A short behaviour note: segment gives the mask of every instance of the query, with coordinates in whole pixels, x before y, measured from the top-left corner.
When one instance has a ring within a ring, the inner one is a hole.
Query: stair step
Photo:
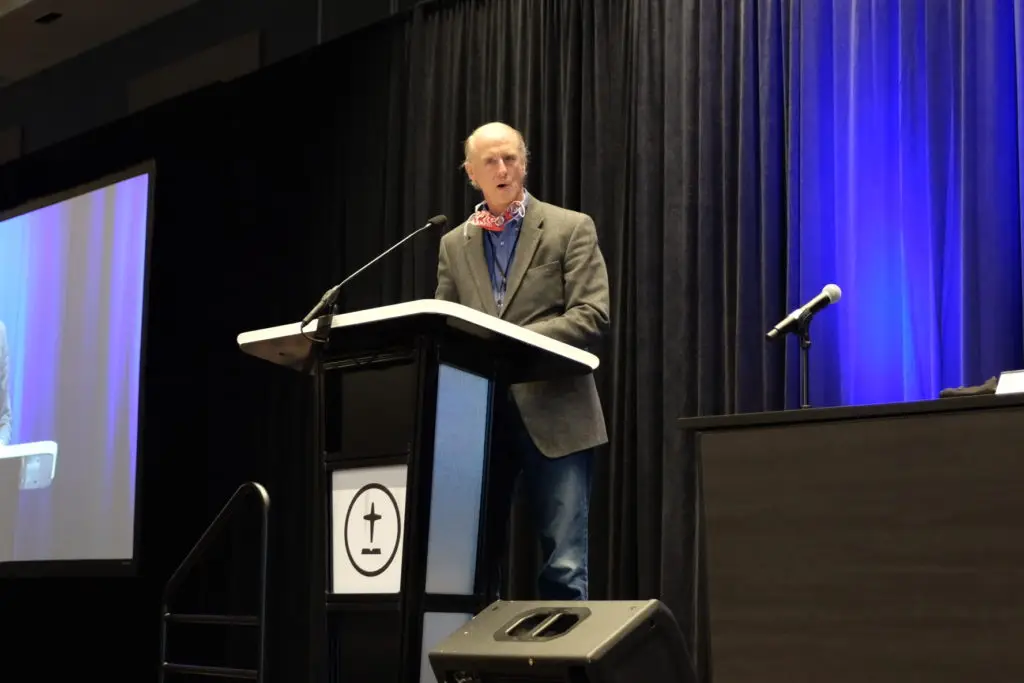
[[[218,615],[196,614],[187,614],[165,613],[164,618],[167,622],[176,623],[203,624],[234,625],[235,626],[259,626],[260,622],[259,618],[255,616],[241,615]]]
[[[193,675],[224,678],[228,678],[244,680],[257,680],[258,675],[256,670],[226,667],[222,667],[195,665],[189,665],[164,662],[163,666],[166,671]]]

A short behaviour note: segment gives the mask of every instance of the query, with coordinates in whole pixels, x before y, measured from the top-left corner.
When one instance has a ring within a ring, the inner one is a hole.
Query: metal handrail
[[[266,589],[268,554],[268,529],[270,498],[266,489],[258,482],[246,482],[239,487],[223,507],[188,554],[165,584],[162,601],[160,660],[159,682],[163,683],[166,671],[221,677],[251,679],[262,683],[265,666],[265,637]],[[259,499],[261,512],[259,601],[258,616],[205,615],[197,614],[171,614],[169,607],[171,598],[189,572],[203,555],[237,510],[240,501],[249,493],[255,493]],[[256,626],[258,630],[258,645],[257,668],[253,670],[210,666],[175,664],[167,661],[167,628],[170,621],[184,623],[221,624],[243,626]]]

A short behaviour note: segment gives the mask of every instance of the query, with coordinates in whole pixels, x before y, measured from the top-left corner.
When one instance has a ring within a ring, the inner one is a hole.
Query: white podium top
[[[599,365],[599,359],[593,354],[488,314],[451,302],[435,299],[423,299],[333,316],[331,323],[331,331],[420,316],[441,317],[448,326],[482,339],[504,337],[542,352],[552,354],[579,366],[581,370],[594,371]],[[255,357],[300,370],[304,368],[313,343],[302,334],[299,322],[245,332],[237,336],[237,342],[242,351]],[[318,328],[315,320],[304,329],[311,336]]]
[[[33,456],[48,456],[56,458],[58,450],[58,446],[56,442],[52,441],[40,441],[27,443],[7,445],[0,445],[0,459],[17,458],[21,458]]]

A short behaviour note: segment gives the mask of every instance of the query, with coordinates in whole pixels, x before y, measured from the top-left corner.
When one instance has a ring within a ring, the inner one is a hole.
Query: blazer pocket
[[[517,298],[520,304],[528,302],[531,307],[547,309],[552,307],[556,308],[564,306],[564,288],[562,264],[560,259],[529,268],[524,275],[520,292]]]
[[[548,275],[553,272],[561,273],[561,260],[556,260],[528,268],[525,274],[525,277],[538,276],[542,277]]]

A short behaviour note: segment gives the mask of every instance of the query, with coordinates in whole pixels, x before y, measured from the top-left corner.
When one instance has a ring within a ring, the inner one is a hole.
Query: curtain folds
[[[843,288],[843,300],[818,316],[813,329],[811,399],[815,406],[930,399],[943,387],[977,382],[1022,362],[1019,102],[1021,5],[959,2],[955,0],[804,3],[790,1],[491,0],[422,6],[403,27],[405,89],[392,88],[387,119],[402,124],[388,131],[385,177],[402,190],[381,198],[384,214],[400,217],[380,245],[439,210],[460,222],[476,199],[460,171],[461,141],[480,122],[498,118],[522,129],[530,146],[529,187],[538,197],[594,215],[612,276],[613,324],[598,374],[613,438],[599,466],[593,525],[593,597],[663,597],[677,614],[706,673],[699,533],[694,528],[698,483],[674,423],[682,416],[795,408],[798,400],[798,360],[794,342],[767,343],[764,332],[831,281]],[[421,245],[392,276],[394,298],[431,295],[436,242]],[[518,595],[532,590],[532,563],[520,561],[512,581]],[[350,252],[369,254],[363,236],[350,235]],[[529,558],[530,546],[520,534],[516,556]]]

